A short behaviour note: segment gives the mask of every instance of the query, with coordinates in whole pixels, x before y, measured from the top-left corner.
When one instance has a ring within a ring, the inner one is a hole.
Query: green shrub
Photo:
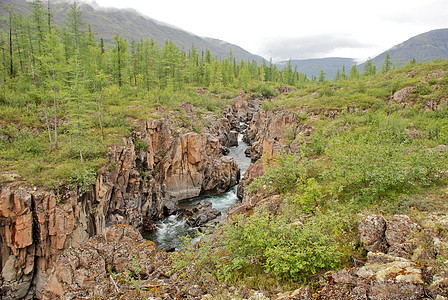
[[[323,199],[323,189],[320,183],[314,178],[309,178],[307,179],[301,178],[297,181],[298,185],[297,192],[290,195],[289,200],[298,205],[303,212],[308,213],[314,213],[317,208],[321,203]]]
[[[299,157],[293,153],[282,153],[273,158],[266,158],[266,172],[264,176],[255,179],[249,187],[249,192],[255,192],[261,189],[266,189],[274,191],[278,193],[285,193],[294,190],[297,186],[297,179],[307,173],[306,165],[307,161],[305,157]]]
[[[345,222],[334,214],[318,213],[314,216],[298,221],[290,220],[289,215],[285,214],[274,216],[265,209],[261,209],[247,219],[240,217],[234,223],[226,226],[224,232],[224,242],[232,258],[231,262],[234,269],[244,271],[248,269],[250,265],[260,265],[265,272],[271,272],[280,279],[291,279],[305,282],[318,272],[334,268],[340,264],[343,254],[339,249],[337,238],[340,234]]]
[[[324,86],[323,88],[319,90],[319,97],[323,97],[325,96],[330,97],[334,95],[334,91],[331,86]]]
[[[253,91],[262,95],[265,97],[270,98],[277,96],[278,94],[272,87],[267,84],[263,83],[259,83],[253,90]]]
[[[315,155],[320,155],[324,152],[325,142],[326,142],[325,137],[323,134],[322,130],[320,130],[318,131],[313,133],[310,138],[310,145],[311,149],[313,149]]]
[[[388,127],[383,126],[381,122],[373,132],[359,134],[355,136],[345,136],[339,135],[332,137],[326,149],[326,153],[333,163],[333,168],[330,172],[339,186],[338,190],[369,200],[374,199],[379,196],[383,196],[392,191],[403,192],[408,192],[417,186],[428,186],[438,181],[440,170],[444,170],[447,159],[447,154],[428,150],[416,145],[412,145],[403,132],[402,124],[398,122]]]
[[[142,150],[147,151],[148,148],[148,144],[145,140],[141,139],[136,139],[138,140],[134,141],[135,148],[135,152],[138,153]]]
[[[414,93],[417,94],[422,95],[426,95],[430,94],[433,90],[430,85],[429,85],[426,83],[422,83],[414,89]]]

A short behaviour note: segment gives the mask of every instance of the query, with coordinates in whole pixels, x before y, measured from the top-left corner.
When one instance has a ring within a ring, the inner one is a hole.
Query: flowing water
[[[180,237],[184,237],[190,233],[194,233],[196,229],[188,226],[186,224],[184,219],[178,217],[178,213],[170,216],[159,222],[155,223],[157,230],[154,232],[142,234],[147,239],[154,241],[161,249],[166,249],[171,248],[180,249],[181,243]],[[205,195],[180,203],[179,208],[180,210],[192,207],[203,200],[211,201],[214,208],[220,211],[223,216],[227,209],[238,201],[237,194],[237,186],[233,186],[226,194],[212,195]],[[251,159],[245,156],[244,152],[248,146],[242,140],[242,134],[239,134],[238,139],[238,146],[230,148],[230,152],[228,155],[234,158],[240,169],[241,177],[242,179],[244,173],[250,165]]]

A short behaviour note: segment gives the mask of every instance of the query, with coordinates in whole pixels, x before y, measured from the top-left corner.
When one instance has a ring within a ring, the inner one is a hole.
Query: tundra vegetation
[[[318,78],[308,78],[287,64],[281,71],[272,63],[236,61],[230,53],[228,58],[220,59],[205,51],[178,49],[171,40],[160,46],[152,40],[127,41],[117,33],[111,44],[107,45],[83,22],[80,10],[75,4],[71,7],[63,26],[56,26],[50,11],[37,0],[30,2],[32,14],[22,15],[7,7],[9,17],[2,20],[0,82],[0,164],[2,171],[17,172],[23,179],[33,184],[53,188],[66,184],[88,188],[94,182],[97,169],[106,163],[107,145],[121,142],[121,137],[130,136],[134,127],[146,120],[159,117],[157,110],[160,106],[170,111],[179,124],[200,131],[200,127],[193,128],[178,111],[182,102],[190,102],[201,113],[219,113],[241,89],[262,100],[262,110],[286,109],[297,112],[302,123],[312,128],[310,136],[285,132],[291,143],[298,142],[300,151],[279,153],[275,158],[267,159],[265,175],[253,181],[247,193],[257,194],[261,191],[279,196],[281,207],[274,213],[260,206],[249,216],[238,216],[196,244],[185,243],[184,251],[173,255],[173,271],[180,280],[201,285],[209,284],[211,279],[219,284],[240,285],[271,291],[279,291],[314,282],[323,272],[351,265],[353,256],[362,259],[365,254],[356,238],[356,227],[362,214],[380,212],[386,215],[446,212],[448,151],[442,146],[448,143],[448,61],[440,60],[424,64],[409,63],[402,67],[394,67],[388,59],[378,73],[371,63],[361,74],[356,67],[347,74],[343,68],[334,79],[326,79],[323,70]],[[136,148],[146,146],[136,141]]]

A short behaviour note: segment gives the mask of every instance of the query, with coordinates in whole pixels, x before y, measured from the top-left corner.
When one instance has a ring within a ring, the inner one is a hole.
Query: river
[[[174,214],[161,221],[155,223],[157,230],[149,233],[143,233],[144,238],[154,241],[161,249],[180,249],[181,245],[181,239],[179,238],[195,232],[196,228],[189,227],[185,222],[185,219],[179,218],[178,214]],[[179,204],[179,209],[190,208],[197,204],[204,199],[212,202],[212,206],[221,212],[221,217],[225,213],[227,209],[238,201],[237,194],[237,186],[233,186],[226,194],[212,195],[203,195],[183,202]],[[230,152],[228,155],[234,158],[240,169],[241,179],[251,162],[251,159],[247,157],[244,152],[248,146],[242,140],[243,135],[239,133],[238,140],[238,146],[230,148]]]

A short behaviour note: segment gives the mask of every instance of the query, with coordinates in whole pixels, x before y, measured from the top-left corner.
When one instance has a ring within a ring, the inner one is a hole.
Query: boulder
[[[374,253],[366,265],[360,268],[345,269],[332,273],[330,272],[325,275],[320,282],[320,286],[317,290],[319,295],[318,299],[377,299],[381,300],[392,299],[396,300],[411,299],[423,299],[425,295],[425,284],[423,280],[422,270],[414,262],[401,258],[396,258],[380,252],[379,257]]]
[[[239,133],[236,131],[230,131],[229,135],[228,136],[229,140],[229,144],[227,145],[230,147],[234,147],[238,146],[238,137]]]
[[[405,87],[397,91],[393,94],[393,101],[398,102],[400,103],[407,102],[409,95],[412,94],[413,90],[413,88],[409,86],[407,87]]]
[[[385,237],[386,225],[386,221],[383,216],[379,215],[369,215],[361,221],[358,227],[359,237],[360,235],[360,241],[365,249],[368,251],[387,252],[387,245]]]
[[[229,156],[223,156],[218,159],[214,160],[213,166],[208,169],[204,175],[205,177],[202,183],[202,187],[201,191],[211,191],[220,193],[228,191],[230,188],[238,183],[240,176],[240,170],[238,166],[233,158]]]
[[[212,208],[212,203],[209,201],[203,200],[198,204],[190,209],[186,209],[180,216],[181,218],[185,218],[188,226],[194,227],[198,227],[203,226],[212,221],[222,214],[216,209]]]
[[[392,219],[388,221],[387,226],[385,233],[385,237],[388,244],[392,246],[393,245],[402,244],[408,240],[411,236],[419,230],[419,225],[411,220],[409,216],[405,215],[395,215]]]

